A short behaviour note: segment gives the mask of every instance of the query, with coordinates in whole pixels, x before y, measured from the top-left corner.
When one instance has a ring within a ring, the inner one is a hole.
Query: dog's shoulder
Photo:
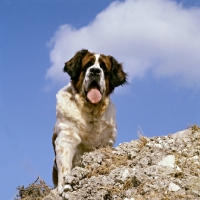
[[[67,100],[67,102],[70,101],[70,100],[73,96],[73,88],[70,82],[69,84],[64,87],[58,91],[58,94],[57,92],[56,97],[57,103],[65,103]]]
[[[70,82],[68,85],[64,87],[60,90],[58,92],[56,95],[57,104],[56,105],[56,109],[57,117],[62,116],[60,115],[67,117],[65,116],[72,115],[73,115],[74,112],[77,112],[78,109],[76,104],[75,102],[75,98],[74,89]]]

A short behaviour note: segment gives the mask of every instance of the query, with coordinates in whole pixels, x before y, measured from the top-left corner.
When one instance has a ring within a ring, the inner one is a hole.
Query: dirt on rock
[[[72,189],[64,192],[61,197],[58,193],[56,189],[52,190],[43,200],[62,200],[66,199],[73,200],[81,200],[85,199],[92,200],[162,200],[171,200],[175,199],[184,200],[200,200],[200,128],[196,124],[187,129],[167,136],[148,138],[141,135],[139,140],[134,140],[128,143],[123,143],[115,148],[105,148],[97,150],[93,152],[86,153],[82,156],[81,167],[74,167],[70,176],[65,177],[65,181],[66,185],[70,185]]]

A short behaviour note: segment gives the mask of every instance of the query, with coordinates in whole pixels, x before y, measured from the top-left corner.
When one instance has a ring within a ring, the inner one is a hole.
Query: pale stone
[[[164,147],[160,144],[155,144],[155,147],[159,148],[163,148]]]
[[[129,174],[129,170],[127,169],[126,168],[122,175],[122,180],[125,181]]]
[[[187,129],[182,131],[177,132],[174,134],[172,136],[173,139],[178,138],[182,138],[187,137],[185,138],[190,137],[192,131],[190,130],[192,129]]]
[[[163,160],[159,162],[158,165],[166,166],[173,167],[174,167],[175,160],[175,156],[173,155],[168,155],[168,156],[162,159]]]
[[[181,171],[182,171],[176,164],[175,166],[176,170]]]
[[[169,191],[174,191],[174,192],[179,190],[180,189],[181,189],[179,186],[173,183],[170,183],[169,186]]]
[[[68,184],[66,184],[63,189],[64,189],[65,192],[70,191],[72,191],[72,187]]]

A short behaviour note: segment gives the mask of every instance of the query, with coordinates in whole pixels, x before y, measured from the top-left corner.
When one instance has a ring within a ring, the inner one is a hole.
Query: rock
[[[159,162],[158,165],[167,166],[172,167],[176,166],[174,165],[175,163],[175,156],[173,155],[168,155],[168,156],[162,159],[163,160]]]
[[[72,185],[66,184],[64,187],[64,192],[73,191],[72,187],[70,186]]]
[[[59,195],[57,190],[55,189],[51,190],[51,191],[47,196],[42,199],[43,200],[62,200],[63,198]]]
[[[169,186],[169,191],[173,191],[174,192],[179,190],[180,189],[181,189],[179,186],[173,183],[170,183]]]
[[[123,143],[115,148],[105,148],[84,154],[81,161],[81,167],[75,167],[72,171],[70,176],[66,177],[66,185],[70,184],[73,190],[70,190],[63,193],[63,199],[78,200],[76,199],[104,200],[137,200],[144,199],[142,200],[177,199],[184,200],[188,199],[195,200],[200,200],[200,129],[196,126],[170,135],[150,138],[143,137],[138,140],[134,140],[128,143]],[[56,193],[56,190],[52,190],[50,194],[42,200],[49,200],[62,198]]]

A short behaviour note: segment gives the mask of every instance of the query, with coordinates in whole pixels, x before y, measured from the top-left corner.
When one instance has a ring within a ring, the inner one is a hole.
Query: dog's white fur
[[[57,120],[55,127],[55,132],[57,133],[57,137],[55,143],[56,159],[58,174],[58,191],[61,193],[63,190],[63,178],[71,171],[72,167],[78,165],[80,160],[80,157],[84,152],[93,150],[97,148],[109,146],[113,146],[116,137],[117,129],[116,131],[115,112],[115,108],[111,101],[109,97],[105,99],[104,104],[102,109],[99,109],[100,105],[89,106],[85,106],[84,101],[80,95],[75,92],[73,87],[70,83],[69,85],[60,90],[56,96],[57,100],[56,112]]]

